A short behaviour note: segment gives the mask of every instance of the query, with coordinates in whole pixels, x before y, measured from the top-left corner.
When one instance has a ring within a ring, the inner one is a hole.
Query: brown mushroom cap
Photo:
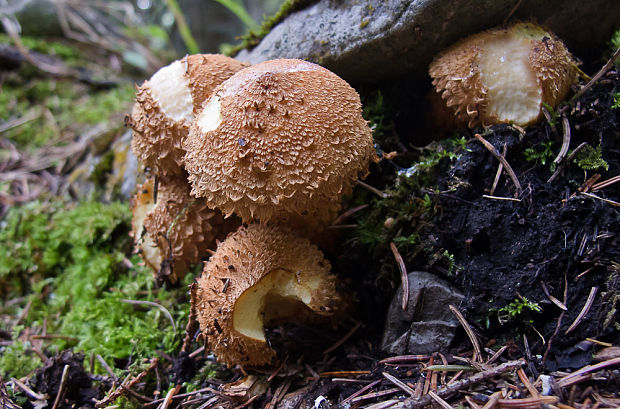
[[[208,209],[202,200],[189,196],[189,186],[184,178],[170,178],[159,179],[157,195],[155,203],[154,178],[150,179],[139,187],[132,204],[133,208],[132,232],[135,243],[147,265],[153,269],[159,281],[165,280],[174,283],[186,274],[190,266],[199,262],[206,254],[207,249],[214,246],[217,239],[224,239],[228,233],[235,230],[241,224],[237,218],[224,219],[220,211]]]
[[[184,152],[181,148],[181,142],[187,135],[191,121],[204,101],[219,84],[247,65],[222,55],[199,54],[184,57],[159,70],[137,90],[136,100],[129,123],[134,131],[132,146],[134,153],[145,167],[150,167],[157,175],[178,175],[183,173],[182,165]]]
[[[243,227],[219,244],[216,252],[206,264],[202,275],[198,280],[197,300],[195,305],[200,326],[207,339],[207,343],[220,361],[228,365],[261,366],[273,363],[275,353],[266,342],[263,326],[270,322],[290,319],[301,320],[305,314],[333,315],[340,308],[342,299],[336,294],[335,277],[330,274],[330,264],[319,250],[307,240],[294,235],[288,231],[278,227],[254,224]]]
[[[299,60],[274,60],[261,63],[242,70],[220,85],[197,116],[183,145],[186,151],[185,164],[192,187],[192,194],[206,199],[208,205],[228,215],[235,213],[247,222],[256,218],[267,223],[277,212],[323,214],[317,203],[327,200],[338,201],[341,196],[351,191],[353,182],[367,174],[369,161],[375,157],[371,131],[362,116],[359,96],[344,80],[318,65]]]
[[[562,42],[544,28],[532,23],[518,23],[508,28],[494,29],[473,35],[461,41],[444,51],[434,59],[429,68],[435,89],[460,120],[471,128],[481,124],[485,126],[494,124],[511,122],[523,126],[533,124],[541,117],[543,102],[553,107],[564,99],[577,79],[577,72],[574,60]]]

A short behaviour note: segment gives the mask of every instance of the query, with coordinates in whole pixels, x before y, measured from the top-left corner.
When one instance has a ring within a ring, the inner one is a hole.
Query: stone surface
[[[572,52],[579,58],[586,59],[599,55],[597,48],[609,40],[620,15],[620,1],[614,0],[549,0],[544,2],[536,0],[463,0],[457,3],[451,0],[320,0],[312,6],[292,14],[279,24],[251,51],[243,51],[237,55],[238,59],[252,63],[278,58],[300,58],[321,64],[347,80],[354,82],[366,82],[387,79],[405,74],[422,75],[435,54],[464,36],[499,25],[510,16],[510,21],[532,19],[549,28],[565,41]]]
[[[415,271],[408,274],[409,286],[409,298],[406,311],[402,309],[402,285],[397,291],[389,307],[382,342],[382,350],[387,353],[394,354],[425,354],[445,350],[451,344],[458,321],[450,310],[449,305],[458,306],[464,297],[447,282],[429,273],[419,271]]]

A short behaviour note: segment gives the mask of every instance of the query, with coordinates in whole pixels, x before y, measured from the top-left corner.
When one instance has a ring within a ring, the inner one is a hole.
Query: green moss
[[[533,312],[540,313],[542,310],[538,303],[530,301],[525,297],[520,296],[509,304],[498,309],[491,309],[488,311],[496,311],[499,323],[503,325],[512,320],[518,317],[528,323],[533,323],[533,319],[529,315]]]
[[[607,171],[609,167],[608,163],[603,159],[602,154],[602,149],[600,145],[594,148],[588,145],[582,151],[578,153],[574,161],[581,169],[586,170],[591,170],[604,169]]]
[[[436,196],[429,194],[436,182],[436,171],[439,164],[456,159],[460,149],[453,140],[447,140],[428,147],[420,158],[409,168],[398,171],[394,184],[387,189],[385,198],[370,198],[363,196],[353,205],[371,202],[370,210],[361,213],[357,221],[359,226],[356,235],[356,240],[369,246],[372,254],[377,258],[386,260],[385,265],[391,265],[392,255],[388,244],[393,241],[405,258],[410,258],[426,248],[428,243],[424,243],[422,239],[424,230],[434,217],[438,209]]]
[[[611,108],[614,109],[620,109],[620,92],[618,92],[613,94],[613,102]]]
[[[154,356],[157,349],[172,353],[178,349],[189,307],[186,302],[186,287],[169,291],[153,291],[154,282],[151,271],[144,267],[138,267],[139,259],[135,256],[131,261],[134,266],[128,269],[126,260],[131,250],[129,232],[131,215],[128,204],[118,203],[104,204],[97,202],[83,202],[73,207],[58,203],[47,204],[33,203],[10,210],[3,223],[3,228],[0,232],[0,288],[4,289],[3,300],[27,294],[31,305],[24,323],[33,331],[42,330],[44,325],[47,333],[62,336],[46,344],[60,349],[71,347],[89,353],[101,354],[109,363],[122,358]],[[168,309],[178,327],[176,333],[167,318],[159,309],[128,304],[123,299],[157,302]],[[11,366],[0,362],[0,371],[11,374],[20,366],[13,366],[15,360],[20,358],[20,349],[12,352]],[[29,356],[21,353],[25,365],[31,361]]]
[[[35,353],[30,350],[30,342],[25,342],[16,341],[12,344],[5,347],[0,347],[0,375],[7,377],[23,378],[37,368],[43,365],[42,361]],[[13,328],[15,339],[24,326],[18,326]]]
[[[313,4],[318,0],[285,0],[279,10],[272,16],[264,20],[258,30],[249,30],[247,34],[241,36],[242,42],[238,45],[227,50],[228,55],[234,55],[244,49],[250,49],[254,47],[270,32],[273,27],[285,19],[289,15]]]
[[[552,160],[555,156],[553,149],[553,141],[547,141],[542,143],[536,147],[528,148],[524,150],[524,156],[527,161],[538,161],[540,164],[545,165]],[[555,171],[555,164],[551,163],[551,171]]]
[[[360,24],[360,29],[365,29],[363,28],[367,27],[370,22],[370,20],[368,19],[363,19]]]
[[[113,89],[96,91],[91,90],[85,85],[52,78],[38,79],[26,79],[14,77],[8,77],[2,86],[0,94],[0,119],[4,121],[15,120],[26,117],[31,119],[5,132],[4,136],[21,148],[35,149],[66,139],[66,135],[75,133],[82,128],[109,120],[112,114],[129,111],[134,92],[132,84],[124,83]],[[118,127],[122,127],[122,121],[118,119]]]
[[[70,46],[67,42],[60,40],[51,40],[47,38],[22,36],[20,38],[23,45],[31,51],[56,57],[61,59],[66,63],[70,65],[78,63],[82,57],[78,50],[75,46]],[[0,43],[15,45],[11,37],[5,34],[0,34]]]

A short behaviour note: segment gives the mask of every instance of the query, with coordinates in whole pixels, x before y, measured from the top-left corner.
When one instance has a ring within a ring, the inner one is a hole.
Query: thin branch
[[[452,305],[448,305],[450,309],[457,318],[465,330],[474,348],[475,354],[474,361],[482,359],[482,355],[480,347],[477,339],[472,329],[464,317],[457,308]]]
[[[172,324],[173,330],[176,334],[177,329],[173,318],[170,312],[162,305],[155,302],[138,300],[133,300],[123,299],[119,301],[126,303],[136,305],[145,305],[155,307],[159,309],[169,320]]]
[[[64,389],[66,385],[68,372],[70,365],[66,364],[63,369],[62,375],[61,376],[61,380],[52,409],[56,409],[58,406],[61,400],[64,393]]]
[[[565,168],[570,161],[584,148],[588,145],[585,141],[576,148],[573,151],[568,157],[566,161],[559,165],[554,173],[547,181],[547,183],[550,183],[558,177]]]
[[[401,389],[406,392],[413,397],[414,395],[415,397],[415,391],[410,387],[392,375],[386,372],[383,372],[382,375],[391,382]]]
[[[521,202],[521,199],[515,198],[502,197],[489,195],[482,195],[482,197],[487,199],[509,201],[517,202]]]
[[[588,83],[575,94],[571,100],[572,101],[576,101],[606,73],[613,66],[615,62],[620,56],[620,46],[612,56],[607,62]]]
[[[518,360],[516,361],[510,361],[482,372],[473,375],[468,378],[456,381],[434,392],[436,395],[444,399],[456,393],[460,390],[464,390],[471,386],[504,373],[512,371],[525,365],[525,360]],[[413,409],[422,408],[434,402],[430,395],[425,395],[418,399],[409,398],[396,407],[399,409]]]
[[[515,186],[516,190],[516,196],[519,197],[522,192],[522,188],[516,175],[512,168],[505,158],[501,156],[494,146],[481,136],[480,134],[476,133],[474,136],[483,144],[486,149],[502,163],[513,182]]]
[[[390,247],[398,265],[401,278],[403,292],[402,299],[402,307],[403,311],[407,309],[408,302],[409,298],[409,286],[407,270],[404,261],[397,248],[394,242],[390,242]]]
[[[554,160],[553,163],[557,165],[561,163],[568,151],[570,145],[571,137],[570,123],[569,122],[568,117],[564,116],[562,117],[563,131],[563,141],[562,146],[560,151]]]
[[[489,193],[493,197],[494,193],[499,181],[504,168],[502,163],[500,161],[492,187]],[[506,158],[507,150],[507,143],[504,143],[502,154],[502,157]]]
[[[332,352],[347,341],[360,327],[362,325],[362,321],[360,321],[339,340],[333,345],[327,349],[322,353],[326,354]]]
[[[594,191],[602,189],[620,181],[620,174],[616,176],[601,182],[599,182],[595,184],[591,187],[591,191]]]
[[[585,192],[581,192],[580,195],[581,195],[595,199],[597,199],[616,207],[620,207],[620,202],[617,202],[612,200],[606,199],[596,195],[589,193]]]
[[[592,287],[587,300],[579,314],[574,321],[569,327],[563,335],[566,335],[574,330],[579,324],[588,312],[592,305],[594,301],[595,297],[597,293],[598,287]]]

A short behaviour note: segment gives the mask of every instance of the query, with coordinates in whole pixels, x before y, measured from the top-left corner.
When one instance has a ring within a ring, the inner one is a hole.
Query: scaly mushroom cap
[[[207,338],[207,343],[218,359],[228,365],[259,366],[269,365],[274,361],[275,353],[265,341],[264,324],[286,320],[300,321],[307,314],[332,315],[341,308],[341,298],[336,294],[335,277],[330,274],[330,264],[319,250],[307,240],[294,235],[288,231],[278,227],[254,224],[243,227],[219,244],[216,252],[206,264],[202,275],[198,280],[196,312],[201,329]]]
[[[220,85],[197,116],[185,141],[185,166],[189,174],[193,195],[206,198],[208,205],[228,215],[235,213],[247,223],[257,217],[262,223],[270,220],[277,212],[322,214],[323,210],[317,207],[317,197],[337,201],[344,194],[348,193],[357,179],[367,174],[369,161],[375,157],[371,131],[362,116],[359,96],[344,80],[320,66],[300,60],[271,60],[242,70]]]
[[[145,167],[149,167],[158,175],[178,175],[183,173],[182,162],[184,152],[181,148],[181,142],[187,135],[191,121],[204,101],[219,84],[247,65],[222,55],[199,54],[184,57],[159,70],[137,90],[136,100],[129,123],[133,129],[132,150]]]
[[[150,179],[139,187],[133,202],[132,232],[136,246],[147,265],[153,269],[159,282],[164,280],[174,283],[186,274],[191,265],[198,263],[206,254],[207,249],[214,246],[217,239],[224,239],[228,233],[235,230],[241,224],[237,218],[224,219],[220,211],[208,209],[202,200],[189,196],[189,186],[185,179],[177,178],[159,179],[157,195],[155,203],[154,180]]]
[[[460,121],[472,128],[481,124],[485,126],[494,124],[511,122],[523,126],[535,123],[541,117],[543,101],[553,107],[564,99],[577,79],[576,63],[562,42],[543,28],[533,23],[519,23],[508,28],[493,29],[468,37],[444,51],[434,59],[429,68],[435,90],[440,94],[447,106],[453,110]]]

